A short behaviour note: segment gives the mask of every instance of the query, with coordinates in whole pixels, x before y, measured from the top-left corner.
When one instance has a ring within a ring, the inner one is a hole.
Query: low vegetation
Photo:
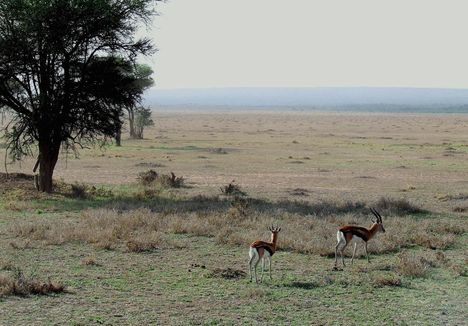
[[[49,279],[48,281],[44,282],[40,281],[33,277],[25,276],[23,272],[19,269],[14,268],[10,275],[0,275],[0,296],[16,296],[39,295],[44,295],[56,293],[61,293],[65,291],[65,287],[62,283],[53,282]]]
[[[415,253],[401,252],[397,257],[397,263],[396,270],[399,274],[403,276],[416,277],[422,277],[426,275],[430,267],[430,262],[422,257]]]
[[[147,170],[149,171],[139,173],[137,180],[138,180],[139,184],[146,188],[159,188],[163,189],[172,188],[179,188],[183,187],[185,183],[185,179],[182,177],[178,177],[172,172],[169,174],[160,174],[153,170]]]
[[[220,188],[221,194],[228,196],[237,196],[235,197],[242,196],[247,196],[247,193],[241,189],[241,187],[235,183],[235,181],[234,180],[227,185],[226,185]]]
[[[124,249],[135,252],[149,251],[162,246],[175,246],[164,234],[188,234],[213,237],[217,243],[244,246],[259,235],[263,234],[267,237],[266,226],[273,223],[284,226],[279,244],[281,249],[293,252],[333,256],[337,229],[344,224],[371,225],[370,216],[365,204],[337,203],[327,206],[323,203],[314,205],[308,214],[301,210],[289,213],[284,209],[295,203],[280,202],[275,210],[275,202],[266,212],[263,206],[253,200],[249,201],[238,199],[230,203],[232,207],[217,201],[198,202],[197,206],[190,206],[190,201],[181,203],[183,209],[176,209],[177,201],[169,205],[148,203],[148,207],[122,209],[122,204],[117,201],[114,207],[88,210],[84,211],[78,220],[68,221],[51,221],[47,223],[19,223],[14,226],[13,233],[17,236],[32,240],[39,240],[51,244],[60,244],[77,241],[88,243],[100,248],[113,249]],[[466,232],[466,224],[459,220],[417,219],[408,216],[383,215],[385,226],[388,232],[372,241],[369,247],[370,253],[379,254],[397,252],[404,248],[420,247],[432,249],[447,249],[454,245],[457,236]],[[387,210],[391,211],[391,206],[387,206]],[[153,207],[160,207],[156,212]]]

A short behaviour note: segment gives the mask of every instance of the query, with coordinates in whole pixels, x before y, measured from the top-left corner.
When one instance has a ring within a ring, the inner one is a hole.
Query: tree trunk
[[[136,139],[135,127],[134,123],[135,117],[134,110],[133,108],[129,108],[128,110],[129,128],[130,138],[134,139],[135,137]]]
[[[53,185],[52,181],[54,169],[58,159],[60,148],[60,142],[56,143],[52,141],[39,141],[39,151],[40,155],[39,162],[39,190],[43,192],[51,193],[53,190]]]
[[[117,131],[115,136],[116,146],[120,147],[121,145],[121,134],[122,132],[120,127],[118,131]]]

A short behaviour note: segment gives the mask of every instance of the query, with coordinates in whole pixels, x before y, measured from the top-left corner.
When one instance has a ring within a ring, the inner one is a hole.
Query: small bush
[[[240,186],[236,184],[235,183],[234,179],[232,182],[227,185],[220,188],[222,194],[228,196],[247,196],[247,193],[241,190]]]
[[[50,279],[46,282],[42,282],[32,278],[33,277],[26,277],[21,270],[18,269],[14,271],[12,276],[0,275],[0,296],[7,296],[14,295],[18,296],[35,295],[46,295],[52,293],[60,293],[65,291],[65,287],[63,284],[59,283],[52,282]]]
[[[382,197],[375,203],[374,207],[379,211],[385,212],[387,214],[401,216],[412,214],[417,214],[425,212],[425,211],[411,203],[405,199],[394,199],[390,198]]]
[[[128,251],[138,253],[147,252],[152,251],[156,249],[159,249],[163,239],[160,234],[154,232],[147,236],[142,236],[138,238],[134,238],[127,241],[126,244]]]
[[[397,261],[396,270],[399,274],[403,276],[416,277],[424,277],[426,274],[430,266],[428,262],[425,258],[418,256],[414,253],[403,252],[397,256]]]
[[[84,184],[77,184],[77,183],[71,185],[71,189],[70,196],[73,198],[84,199],[88,197],[88,187]]]
[[[89,194],[96,197],[108,197],[106,198],[113,197],[114,195],[112,191],[113,190],[109,190],[102,187],[98,187],[92,186],[88,191]]]
[[[375,287],[394,286],[399,287],[397,286],[402,286],[402,282],[401,279],[395,276],[387,276],[379,275],[374,279],[374,283],[373,281]]]
[[[185,180],[183,177],[177,177],[172,171],[170,175],[162,175],[160,176],[158,181],[160,185],[164,188],[180,188],[184,186]]]
[[[444,250],[452,247],[456,240],[455,235],[450,233],[446,234],[440,233],[442,234],[432,234],[426,231],[427,232],[422,232],[414,234],[413,239],[414,243],[420,246],[428,248],[433,250],[437,249]]]
[[[138,175],[137,179],[140,184],[144,186],[149,186],[154,182],[155,182],[159,175],[157,172],[151,169],[149,170],[144,172],[140,172]]]
[[[158,174],[155,170],[150,170],[145,172],[141,172],[138,176],[137,180],[142,186],[147,187],[159,185],[162,188],[180,188],[184,186],[185,180],[183,177],[177,177],[172,171],[170,175],[162,174]]]

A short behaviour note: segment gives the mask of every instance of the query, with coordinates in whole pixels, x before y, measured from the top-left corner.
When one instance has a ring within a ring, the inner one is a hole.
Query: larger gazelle
[[[350,242],[354,241],[354,248],[351,263],[353,263],[354,258],[356,251],[358,242],[363,242],[365,245],[365,251],[368,263],[369,262],[369,258],[367,245],[369,240],[375,236],[377,232],[385,232],[381,216],[375,209],[371,208],[370,210],[376,219],[372,219],[373,225],[369,228],[362,227],[360,226],[348,225],[341,228],[337,231],[337,244],[335,248],[335,267],[337,266],[338,250],[340,251],[341,257],[342,265],[345,266],[343,255],[344,250]]]
[[[278,234],[281,230],[281,228],[272,226],[267,229],[271,232],[271,242],[267,242],[259,240],[255,241],[250,245],[249,254],[249,268],[250,280],[251,282],[254,275],[256,284],[257,282],[257,278],[256,269],[258,264],[261,259],[262,262],[262,273],[260,281],[262,283],[266,260],[269,264],[269,274],[270,280],[272,279],[271,270],[271,259],[276,250],[276,246],[278,237]],[[251,272],[253,268],[253,273]]]

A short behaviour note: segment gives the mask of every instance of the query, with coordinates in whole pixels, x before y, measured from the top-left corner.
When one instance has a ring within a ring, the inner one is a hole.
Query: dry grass
[[[393,275],[379,275],[374,278],[373,282],[375,287],[394,286],[398,286],[396,287],[402,286],[402,282],[401,278],[399,278]]]
[[[137,238],[135,237],[131,239],[126,242],[126,246],[130,252],[138,252],[136,253],[144,252],[148,252],[159,248],[162,244],[167,243],[164,234],[159,232],[155,231],[148,234],[141,235]]]
[[[71,185],[71,197],[73,198],[84,199],[88,197],[87,188],[88,187],[84,184],[80,184],[76,183]]]
[[[9,260],[2,260],[4,259],[0,260],[0,270],[7,271],[11,271],[15,269],[15,266],[13,262]]]
[[[102,266],[96,260],[96,258],[92,256],[84,258],[81,262],[81,264],[87,266]]]
[[[125,246],[129,251],[136,252],[148,251],[162,246],[167,247],[179,246],[179,244],[167,239],[159,230],[167,230],[167,220],[156,218],[148,209],[140,209],[134,211],[123,213],[111,210],[90,210],[83,213],[82,218],[78,221],[55,221],[52,223],[45,223],[37,224],[33,223],[21,224],[15,226],[13,231],[18,236],[27,238],[33,240],[42,241],[47,244],[55,245],[59,245],[70,242],[83,242],[91,244],[100,249],[123,249]]]
[[[344,224],[371,225],[370,216],[358,213],[365,208],[361,204],[335,203],[332,208],[323,206],[316,213],[324,214],[324,211],[334,211],[329,215],[306,215],[284,212],[284,203],[276,210],[264,211],[260,209],[233,206],[224,208],[216,206],[214,210],[202,209],[196,206],[191,209],[184,206],[184,210],[169,209],[158,212],[145,208],[125,210],[109,209],[88,210],[83,212],[79,220],[68,221],[64,220],[42,223],[20,223],[15,225],[12,231],[16,236],[32,240],[42,241],[48,244],[59,245],[63,243],[76,241],[88,243],[103,249],[124,249],[134,252],[150,251],[162,247],[178,246],[166,234],[190,234],[201,236],[215,237],[216,243],[246,246],[254,239],[260,238],[269,239],[268,226],[273,224],[282,226],[283,230],[279,237],[279,249],[295,252],[328,256],[334,256],[334,247],[336,243],[336,230]],[[418,246],[434,249],[446,249],[452,246],[456,240],[456,235],[466,232],[466,224],[459,220],[434,219],[416,220],[409,217],[387,216],[383,220],[387,233],[379,235],[369,243],[369,252],[379,254],[399,251],[403,248]],[[349,213],[354,208],[357,212]],[[358,254],[363,252],[360,247]]]
[[[222,187],[220,187],[220,190],[223,195],[230,196],[247,196],[247,193],[242,190],[240,186],[236,184],[234,180],[233,181],[229,183],[229,184]]]
[[[387,215],[394,215],[401,216],[413,214],[418,214],[426,212],[419,207],[410,202],[406,199],[396,199],[385,197],[381,197],[375,204],[376,209],[381,212]]]
[[[9,296],[13,295],[15,296],[38,295],[45,295],[53,293],[61,293],[65,291],[65,287],[62,283],[53,282],[49,279],[47,282],[43,282],[36,279],[32,277],[27,277],[21,270],[17,269],[13,271],[12,275],[0,275],[0,296]]]
[[[173,188],[179,188],[183,187],[185,183],[185,179],[182,177],[178,177],[172,172],[169,174],[160,174],[153,170],[147,170],[149,171],[139,173],[137,179],[139,184],[145,187],[154,187],[162,189]]]
[[[397,257],[397,261],[396,270],[400,275],[410,277],[424,277],[427,273],[430,266],[431,268],[431,262],[426,259],[427,258],[422,257],[416,253],[402,252]]]

